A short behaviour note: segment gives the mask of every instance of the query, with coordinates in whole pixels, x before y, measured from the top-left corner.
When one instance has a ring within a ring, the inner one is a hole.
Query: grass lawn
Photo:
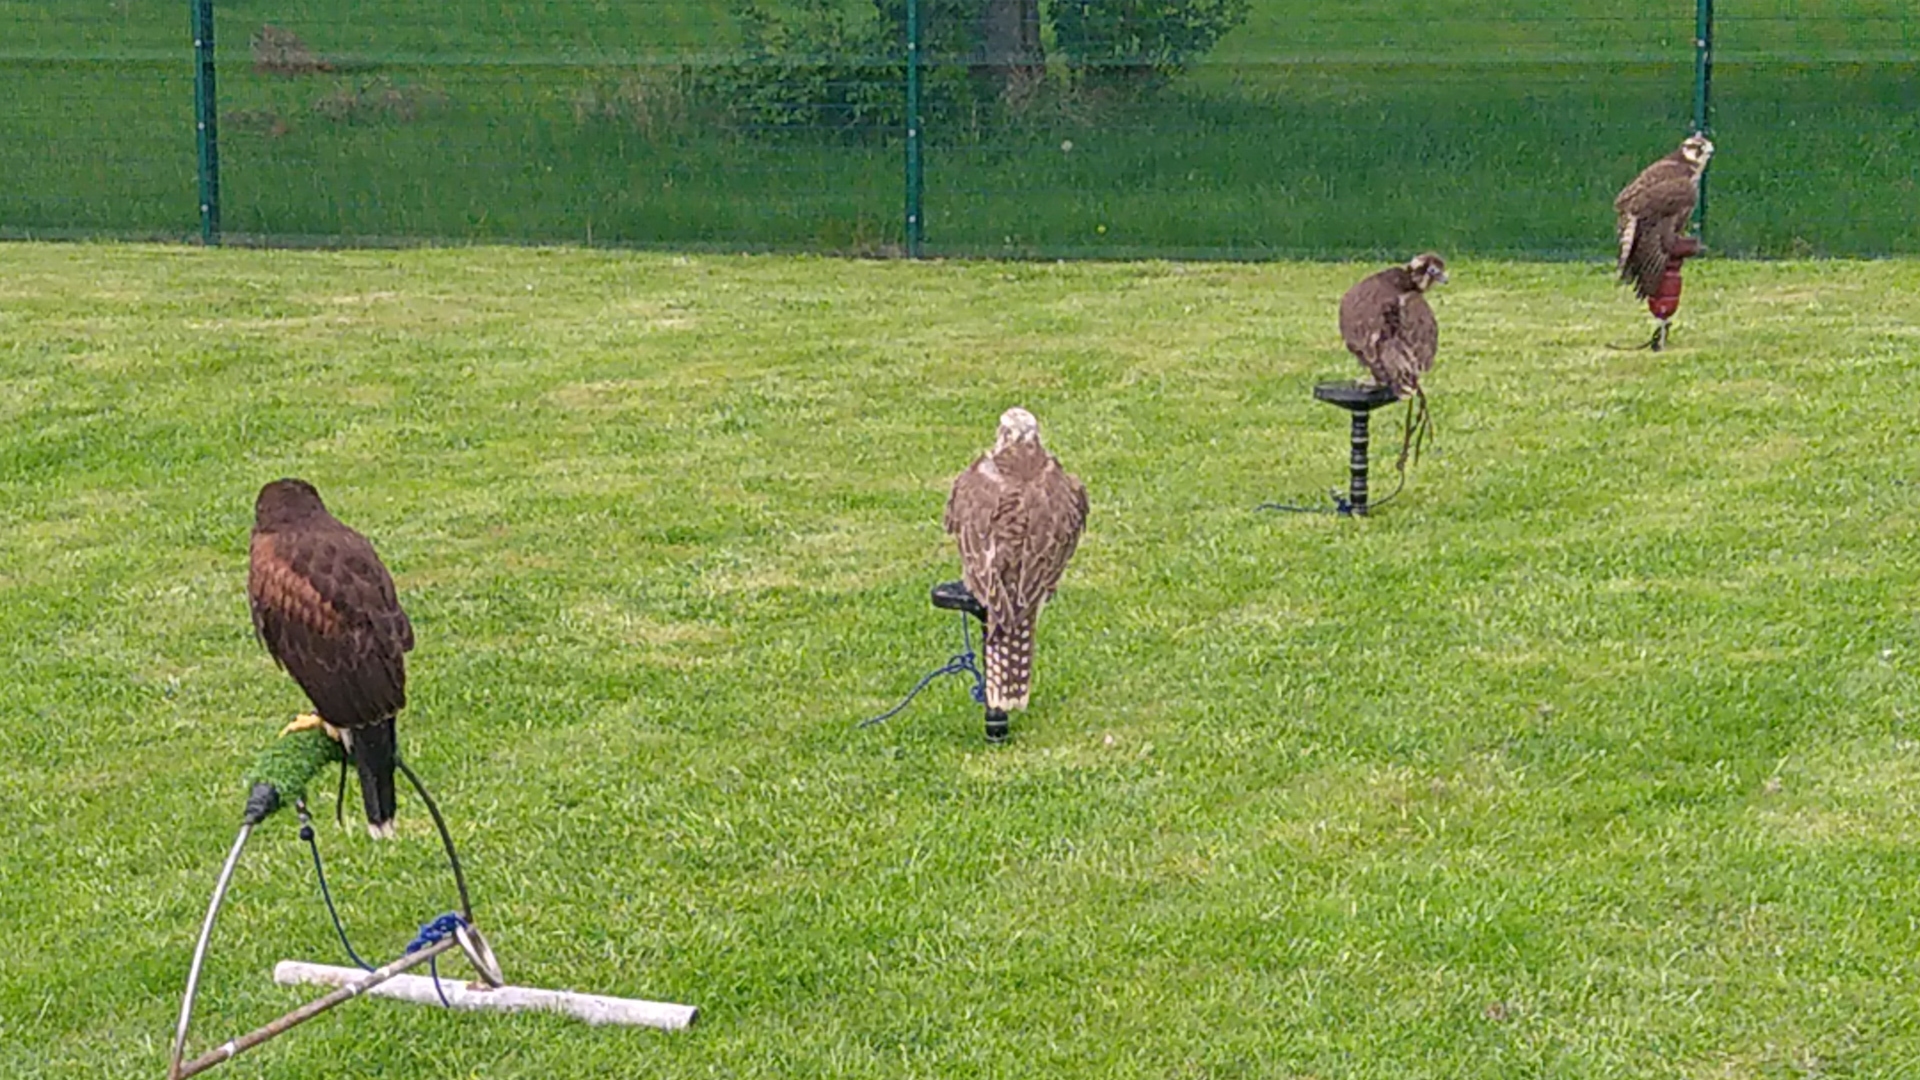
[[[1670,352],[1609,351],[1644,334],[1646,317],[1595,265],[1459,261],[1437,303],[1444,352],[1432,382],[1441,441],[1399,500],[1368,521],[1252,513],[1265,498],[1313,498],[1344,476],[1344,417],[1309,400],[1311,382],[1353,371],[1333,329],[1336,298],[1368,265],[926,264],[478,249],[336,254],[11,244],[0,255],[0,904],[0,1076],[160,1076],[198,919],[242,806],[244,768],[304,699],[250,638],[243,570],[253,494],[265,479],[304,475],[381,549],[419,634],[401,740],[455,821],[484,923],[514,981],[699,1004],[702,1024],[678,1035],[356,1002],[222,1070],[229,1076],[1250,1077],[1890,1077],[1920,1061],[1920,814],[1914,398],[1920,387],[1920,263],[1694,263]],[[1041,630],[1035,702],[1006,748],[983,746],[980,711],[949,681],[883,727],[854,729],[952,651],[956,617],[928,608],[925,590],[958,569],[938,522],[947,485],[1019,402],[1093,494],[1089,531]],[[202,1048],[299,1001],[267,978],[277,958],[340,959],[291,820],[257,833],[221,922],[196,1024]],[[330,874],[361,952],[387,957],[452,899],[425,814],[404,794],[396,844],[332,825],[330,789],[318,798]]]

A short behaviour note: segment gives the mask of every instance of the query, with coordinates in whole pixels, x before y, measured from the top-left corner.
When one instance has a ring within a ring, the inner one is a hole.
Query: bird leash
[[[1415,397],[1409,401],[1403,429],[1403,443],[1396,465],[1403,487],[1410,456],[1412,463],[1417,464],[1423,447],[1435,437],[1435,426],[1432,419],[1423,387],[1416,381],[1414,385]],[[1387,500],[1383,499],[1380,504],[1384,504]]]
[[[394,763],[406,777],[427,808],[438,832],[454,876],[461,910],[443,914],[424,924],[404,951],[411,954],[449,936],[471,929],[471,904],[463,868],[441,811],[416,773],[400,758]],[[320,892],[337,935],[348,957],[363,970],[376,970],[358,954],[351,943],[331,894],[310,815],[303,797],[295,798],[294,806],[300,822],[299,837],[308,845]],[[451,1007],[439,980],[436,955],[428,959],[437,995],[444,1007]],[[344,797],[344,756],[341,791]]]
[[[301,798],[294,806],[300,822],[299,838],[308,845],[320,893],[339,941],[347,955],[355,965],[368,972],[376,971],[375,967],[362,958],[352,945],[330,890],[317,842],[317,837],[305,801]],[[410,955],[467,927],[469,921],[458,912],[447,912],[422,925],[416,935],[405,947],[402,955]],[[443,988],[437,970],[437,955],[428,959],[436,994],[444,1008],[452,1008]]]
[[[964,650],[951,656],[945,664],[922,677],[900,703],[878,715],[862,721],[857,727],[864,728],[883,722],[905,710],[918,694],[936,679],[949,675],[970,674],[975,681],[969,692],[976,703],[984,705],[986,701],[985,676],[977,663],[968,620],[971,616],[962,610],[960,617]]]
[[[1605,347],[1613,351],[1640,351],[1644,350],[1663,351],[1665,339],[1663,331],[1667,328],[1663,326],[1656,326],[1651,337],[1647,340],[1637,345],[1622,345],[1609,342]]]

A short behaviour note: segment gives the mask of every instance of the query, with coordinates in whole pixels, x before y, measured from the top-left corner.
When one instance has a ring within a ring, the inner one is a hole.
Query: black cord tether
[[[1393,387],[1357,382],[1326,382],[1314,386],[1314,398],[1348,411],[1351,417],[1350,434],[1349,487],[1346,496],[1334,491],[1332,507],[1317,507],[1278,503],[1262,503],[1255,510],[1272,510],[1296,513],[1331,513],[1343,516],[1366,516],[1371,509],[1387,504],[1404,489],[1409,458],[1417,461],[1420,450],[1432,428],[1424,393],[1417,390],[1415,399],[1409,401],[1400,456],[1395,464],[1400,482],[1386,498],[1370,503],[1368,489],[1369,414],[1374,410],[1397,403],[1400,399]]]
[[[309,845],[321,893],[336,932],[347,954],[357,966],[367,971],[373,971],[374,967],[361,958],[352,946],[330,893],[317,844],[317,838],[304,800],[300,800],[294,805],[301,824],[298,836]]]
[[[454,875],[460,900],[461,915],[466,923],[473,923],[473,916],[469,893],[461,863],[444,819],[437,805],[418,777],[402,758],[396,758],[396,765],[411,783],[427,808],[440,837]]]

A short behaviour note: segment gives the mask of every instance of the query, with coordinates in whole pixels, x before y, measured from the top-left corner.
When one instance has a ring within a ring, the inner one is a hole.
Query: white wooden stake
[[[506,986],[495,988],[444,977],[439,982],[448,1004],[455,1009],[495,1011],[543,1010],[559,1013],[593,1024],[620,1024],[674,1030],[690,1027],[698,1017],[698,1007],[549,989]],[[342,986],[363,978],[366,973],[358,969],[283,959],[274,968],[274,980],[281,985],[312,984]],[[363,996],[391,998],[421,1004],[441,1005],[433,978],[401,974],[368,989]]]

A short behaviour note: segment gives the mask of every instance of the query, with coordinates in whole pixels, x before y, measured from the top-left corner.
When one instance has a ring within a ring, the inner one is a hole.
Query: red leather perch
[[[1675,242],[1654,293],[1647,298],[1649,312],[1659,321],[1649,346],[1656,352],[1664,347],[1670,320],[1678,310],[1682,287],[1682,267],[1685,259],[1700,254],[1704,246],[1694,237],[1680,237]]]

